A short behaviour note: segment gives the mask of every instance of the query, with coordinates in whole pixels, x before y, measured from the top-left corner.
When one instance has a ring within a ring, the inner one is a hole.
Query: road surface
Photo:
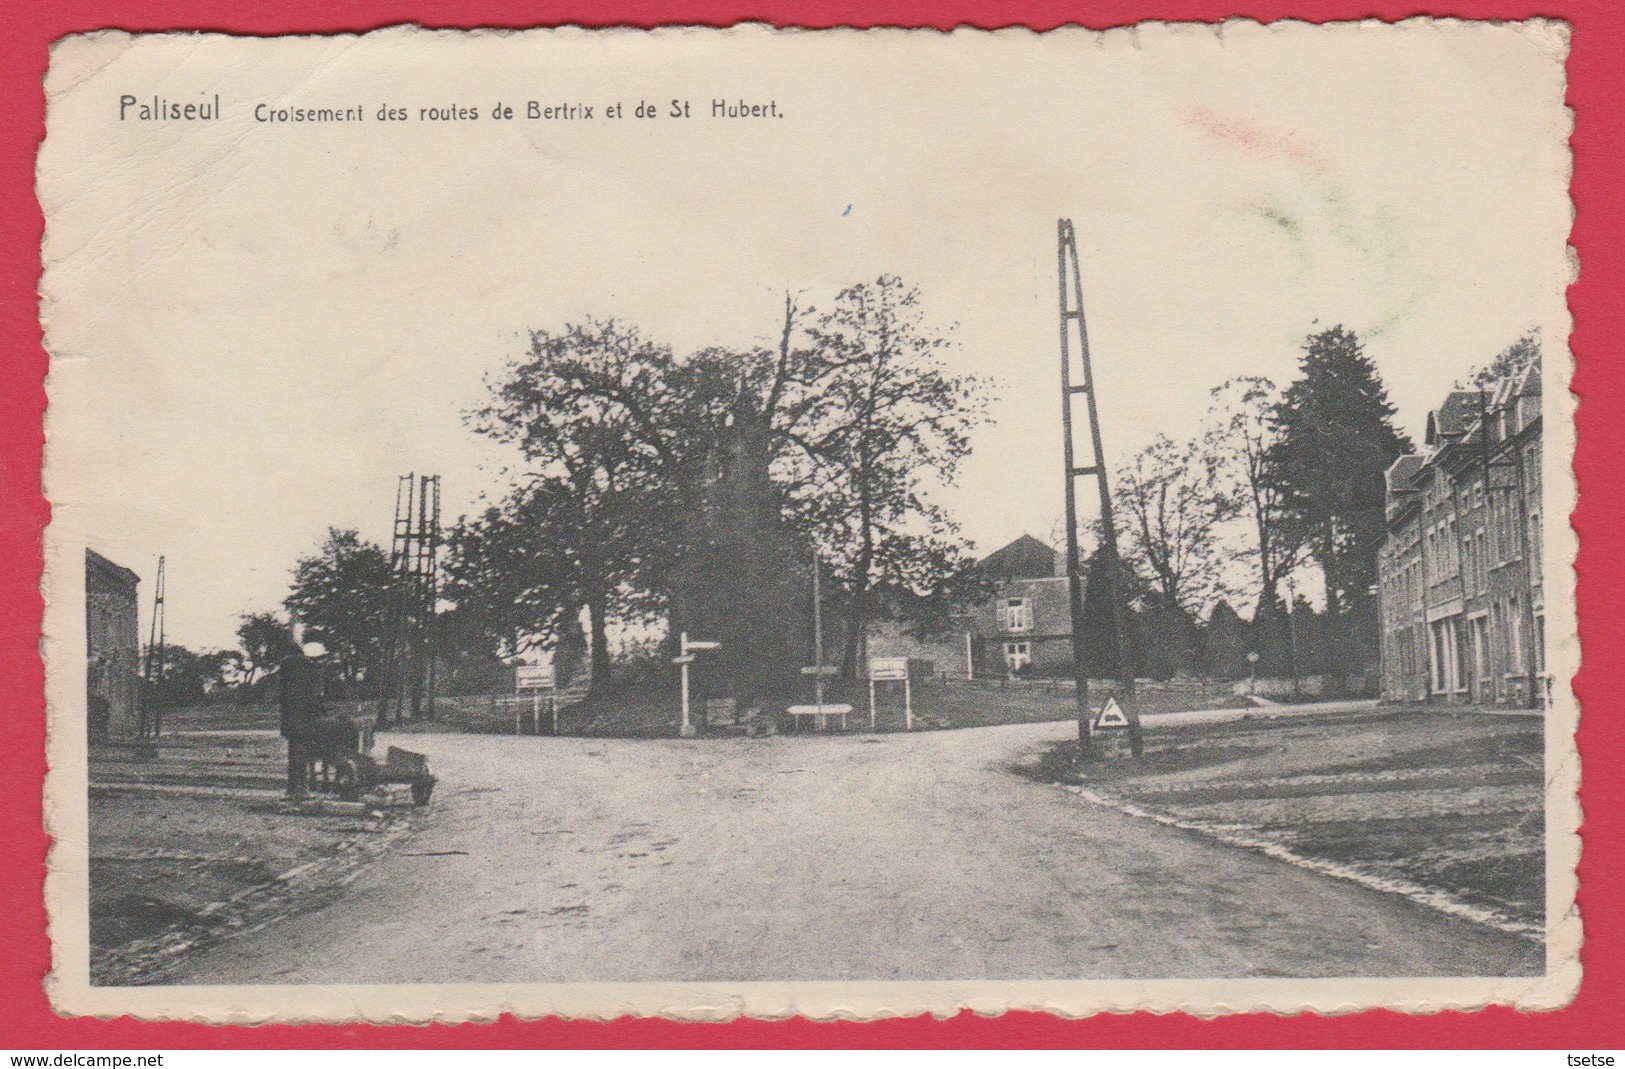
[[[1075,728],[1059,723],[892,735],[653,741],[434,735],[392,740],[428,753],[441,784],[418,832],[362,874],[330,905],[198,952],[166,983],[367,983],[697,980],[701,981],[1495,975],[1539,973],[1544,953],[1532,942],[1437,913],[1429,908],[1101,807],[1010,771]]]

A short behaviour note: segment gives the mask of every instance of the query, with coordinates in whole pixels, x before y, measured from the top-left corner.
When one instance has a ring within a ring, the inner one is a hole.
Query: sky
[[[50,366],[46,481],[56,545],[86,544],[143,575],[143,627],[157,556],[167,556],[169,639],[195,647],[233,646],[238,613],[279,606],[294,563],[336,525],[387,541],[398,474],[440,473],[448,521],[500,490],[508,454],[470,431],[464,419],[532,330],[613,314],[680,350],[771,342],[785,291],[825,304],[841,287],[891,272],[920,287],[932,321],[953,330],[952,368],[986,377],[998,399],[955,483],[934,491],[984,553],[1026,532],[1049,538],[1061,515],[1055,232],[1058,217],[1075,222],[1108,462],[1199,428],[1211,388],[1238,374],[1289,380],[1307,334],[1338,322],[1360,333],[1412,438],[1450,385],[1537,325],[1553,354],[1566,337],[1568,114],[1562,107],[1562,39],[1512,26],[1420,23],[1329,28],[1233,24],[1091,34],[638,32],[463,36],[396,31],[356,39],[84,38],[56,51],[39,189],[48,220],[42,289]],[[217,121],[118,120],[121,96],[222,102]],[[345,124],[256,123],[255,106],[362,107],[368,120]],[[687,99],[691,119],[603,119],[605,106]],[[424,121],[419,108],[515,106],[515,120]],[[524,120],[528,101],[594,103],[594,121]],[[775,103],[782,118],[709,119],[715,98]],[[407,108],[414,122],[376,122],[381,105]]]

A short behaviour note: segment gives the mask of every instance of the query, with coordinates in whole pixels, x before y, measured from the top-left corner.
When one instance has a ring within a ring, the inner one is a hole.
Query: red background
[[[567,0],[548,4],[467,0],[283,0],[248,4],[175,0],[72,0],[35,6],[12,0],[0,34],[0,318],[5,350],[0,376],[0,735],[0,1046],[18,1049],[547,1046],[896,1047],[1625,1047],[1625,928],[1619,915],[1625,731],[1611,687],[1625,678],[1614,621],[1625,615],[1618,572],[1625,541],[1625,492],[1615,480],[1621,454],[1617,414],[1625,411],[1625,381],[1612,338],[1619,338],[1625,201],[1621,163],[1625,150],[1625,7],[1614,0],[1457,0],[1432,10],[1385,0],[1093,0],[1066,4],[1055,0],[896,0]],[[1397,19],[1417,14],[1506,19],[1559,16],[1574,25],[1568,101],[1575,112],[1573,193],[1582,279],[1570,292],[1579,412],[1579,607],[1585,664],[1575,684],[1585,711],[1578,739],[1584,765],[1580,906],[1585,920],[1584,982],[1577,1002],[1562,1011],[1530,1015],[1501,1010],[1421,1016],[1376,1012],[1337,1017],[1252,1015],[1202,1021],[1182,1015],[1107,1015],[1076,1022],[1033,1013],[855,1023],[737,1021],[723,1025],[628,1019],[607,1023],[547,1021],[428,1027],[322,1026],[223,1027],[57,1018],[41,985],[51,963],[42,893],[46,850],[41,801],[44,763],[43,671],[39,656],[41,529],[50,514],[39,485],[45,364],[36,302],[42,217],[33,195],[35,153],[44,133],[42,80],[51,41],[70,32],[112,27],[135,31],[203,29],[250,34],[359,31],[406,21],[437,27],[699,23],[720,25],[749,19],[787,25],[1027,26],[1040,30],[1071,22],[1099,28],[1144,19]]]

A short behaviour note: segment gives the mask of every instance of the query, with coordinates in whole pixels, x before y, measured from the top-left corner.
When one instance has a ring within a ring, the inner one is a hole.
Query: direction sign
[[[840,671],[839,666],[829,665],[822,666],[805,666],[800,669],[801,674],[807,676],[824,676],[829,677],[838,676]]]
[[[555,685],[555,674],[553,666],[531,665],[518,665],[515,670],[515,690],[542,690],[553,689]]]
[[[1129,723],[1123,711],[1114,698],[1109,698],[1095,722],[1096,729],[1107,728],[1127,728]]]

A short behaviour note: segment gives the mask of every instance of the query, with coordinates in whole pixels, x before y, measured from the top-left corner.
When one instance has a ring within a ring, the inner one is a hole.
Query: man
[[[288,745],[288,765],[287,794],[289,798],[302,798],[307,794],[314,753],[310,736],[323,715],[322,681],[318,659],[327,652],[319,642],[304,643],[300,651],[283,659],[279,666],[280,730]]]

